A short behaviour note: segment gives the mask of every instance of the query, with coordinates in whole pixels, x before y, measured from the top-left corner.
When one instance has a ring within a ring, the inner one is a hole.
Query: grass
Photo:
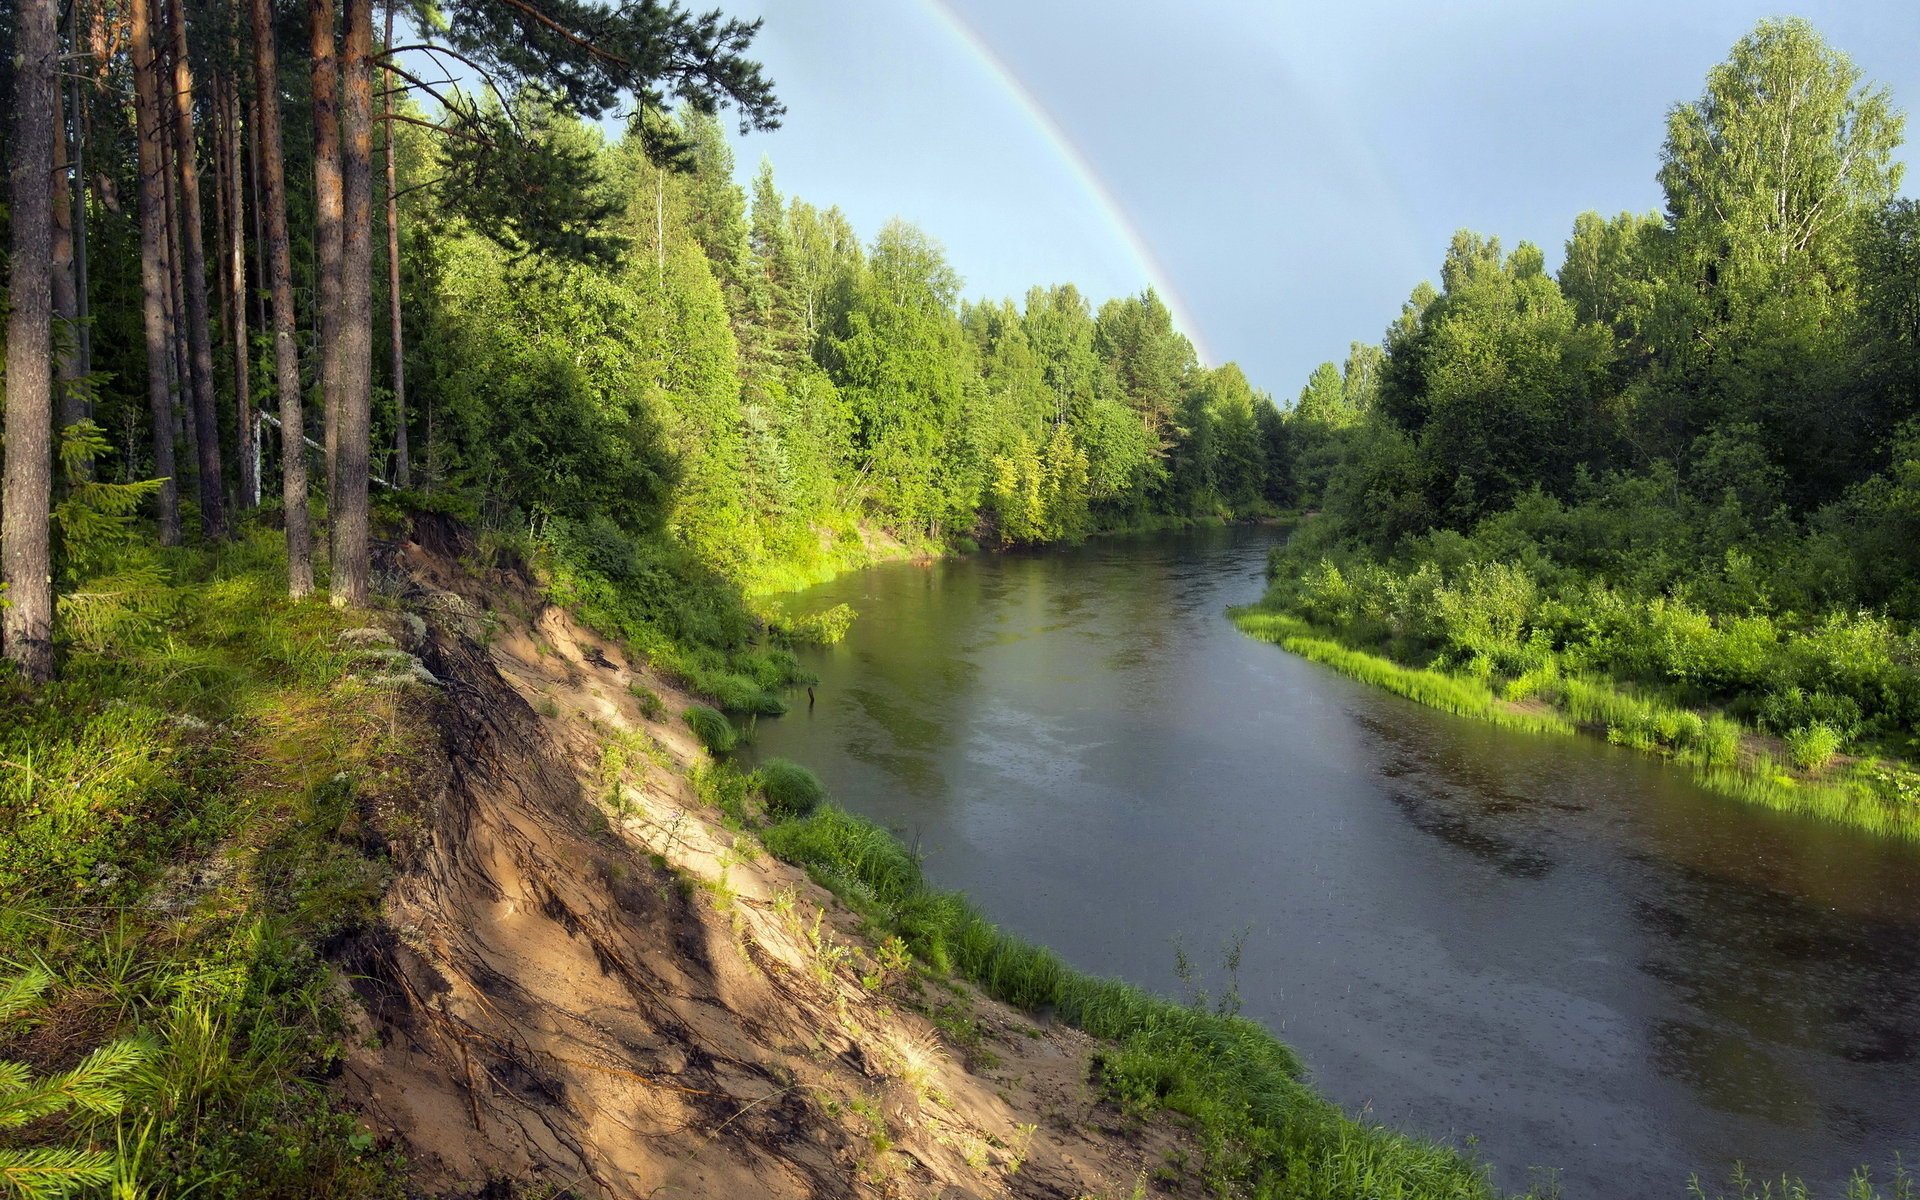
[[[723,713],[707,705],[694,704],[687,706],[681,717],[705,749],[714,754],[727,754],[739,745],[740,735]]]
[[[0,1057],[42,1080],[83,1068],[112,1046],[141,1046],[141,1068],[112,1084],[119,1099],[8,1131],[1,1155],[69,1156],[107,1169],[126,1195],[381,1197],[400,1193],[396,1163],[334,1103],[323,1081],[337,1069],[345,1033],[316,944],[347,932],[372,912],[386,877],[385,861],[362,847],[405,843],[401,816],[418,735],[407,688],[373,683],[384,667],[339,639],[367,616],[286,601],[278,537],[254,531],[223,547],[168,552],[163,561],[175,599],[154,621],[124,623],[91,647],[67,647],[60,680],[34,693],[0,677],[0,979],[41,979],[30,1021],[0,1022]],[[376,837],[369,822],[388,814]]]
[[[1503,700],[1487,682],[1470,677],[1404,666],[1384,657],[1342,645],[1295,616],[1253,608],[1234,609],[1232,617],[1244,632],[1360,680],[1436,709],[1508,727],[1538,732],[1571,733],[1573,725],[1556,714],[1525,711]]]
[[[911,853],[886,831],[828,803],[807,817],[780,822],[762,831],[763,841],[777,857],[798,864],[876,926],[903,939],[914,955],[936,972],[957,974],[1016,1007],[1052,1015],[1109,1043],[1095,1058],[1095,1080],[1105,1098],[1141,1114],[1165,1109],[1187,1117],[1205,1153],[1202,1177],[1220,1193],[1285,1198],[1353,1195],[1477,1199],[1497,1196],[1484,1168],[1449,1148],[1350,1118],[1311,1090],[1295,1054],[1258,1024],[1230,1013],[1174,1003],[1118,981],[1087,976],[1068,967],[1055,953],[1006,933],[988,922],[960,894],[930,889]]]
[[[757,786],[764,800],[769,817],[778,820],[807,816],[814,811],[825,798],[826,790],[818,778],[808,769],[784,758],[771,758],[761,765],[755,775]]]
[[[1788,735],[1788,751],[1800,773],[1789,772],[1768,754],[1748,751],[1749,731],[1725,714],[1696,711],[1630,690],[1609,680],[1563,673],[1552,661],[1529,668],[1497,687],[1492,677],[1398,663],[1381,654],[1343,643],[1336,635],[1266,602],[1230,612],[1243,632],[1375,686],[1445,712],[1523,731],[1562,734],[1585,730],[1622,746],[1666,757],[1691,768],[1697,783],[1736,800],[1852,827],[1879,836],[1920,839],[1920,773],[1898,762],[1872,760],[1835,774],[1827,767],[1841,746],[1838,733],[1819,722]]]

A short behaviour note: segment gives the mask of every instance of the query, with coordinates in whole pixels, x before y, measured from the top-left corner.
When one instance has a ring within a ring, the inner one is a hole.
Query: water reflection
[[[1529,1165],[1559,1166],[1570,1196],[1676,1195],[1689,1172],[1718,1176],[1735,1157],[1768,1171],[1791,1167],[1831,1186],[1856,1162],[1920,1148],[1920,851],[1734,804],[1696,789],[1682,772],[1591,740],[1517,735],[1418,708],[1241,637],[1219,614],[1257,594],[1269,533],[1240,530],[1096,544],[1074,552],[880,568],[828,584],[796,604],[851,602],[861,613],[844,644],[815,654],[819,707],[760,724],[757,750],[812,764],[847,804],[917,839],[937,882],[964,888],[1010,929],[1053,945],[1080,967],[1175,991],[1171,939],[1202,949],[1253,925],[1239,982],[1249,1014],[1284,1032],[1314,1067],[1319,1085],[1348,1107],[1443,1138],[1474,1134],[1506,1184],[1523,1185]]]

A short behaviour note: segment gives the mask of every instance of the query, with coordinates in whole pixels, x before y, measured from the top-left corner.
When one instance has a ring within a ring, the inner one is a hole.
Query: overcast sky
[[[1461,227],[1542,245],[1554,266],[1576,213],[1658,209],[1657,160],[1666,109],[1701,92],[1706,71],[1760,18],[1783,10],[1744,0],[1502,0],[1444,4],[1357,0],[1315,4],[1217,0],[1145,4],[1106,0],[950,0],[945,14],[930,0],[725,0],[730,11],[766,18],[757,49],[789,110],[784,129],[735,142],[743,183],[768,156],[782,191],[843,208],[867,238],[892,215],[915,221],[945,245],[971,296],[1020,296],[1030,284],[1073,281],[1097,299],[1140,290],[1159,271],[1209,363],[1238,360],[1257,386],[1290,398],[1317,361],[1342,358],[1350,340],[1376,340],[1415,283],[1435,276],[1450,233]],[[1907,109],[1920,102],[1920,1],[1859,0],[1797,9]],[[966,27],[1006,66],[1076,150],[1063,154],[1034,114],[957,28]],[[1075,155],[1101,180],[1090,188]]]

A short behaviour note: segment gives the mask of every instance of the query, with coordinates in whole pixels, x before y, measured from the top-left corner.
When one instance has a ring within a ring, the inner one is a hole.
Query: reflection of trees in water
[[[1754,881],[1736,881],[1696,871],[1669,868],[1644,872],[1636,882],[1658,895],[1634,897],[1630,910],[1649,939],[1639,971],[1658,982],[1676,1012],[1657,1026],[1651,1050],[1661,1072],[1683,1080],[1723,1111],[1760,1113],[1805,1124],[1817,1111],[1825,1123],[1851,1124],[1853,1109],[1870,1103],[1874,1111],[1920,1111],[1920,1083],[1907,1068],[1920,1057],[1920,940],[1909,925],[1853,917]]]
[[[1359,714],[1391,803],[1410,826],[1508,877],[1536,879],[1577,863],[1625,901],[1623,939],[1636,931],[1637,977],[1654,987],[1642,1019],[1648,1063],[1714,1111],[1760,1120],[1840,1162],[1786,1164],[1796,1169],[1845,1171],[1847,1159],[1899,1149],[1874,1143],[1889,1127],[1909,1134],[1920,1108],[1920,950],[1920,909],[1911,896],[1917,857],[1909,847],[1881,845],[1809,822],[1748,810],[1696,790],[1670,768],[1616,758],[1603,747],[1567,747],[1563,763],[1496,731],[1442,728],[1426,713],[1413,713],[1404,723]]]

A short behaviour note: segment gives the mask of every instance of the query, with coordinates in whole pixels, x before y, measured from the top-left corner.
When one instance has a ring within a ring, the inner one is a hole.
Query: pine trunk
[[[175,478],[172,397],[169,381],[173,345],[167,319],[166,212],[159,90],[152,40],[152,23],[147,0],[132,0],[132,52],[135,86],[138,180],[138,218],[141,242],[141,275],[149,402],[153,436],[154,474],[164,480],[158,498],[158,534],[161,545],[177,545],[180,533],[178,492]]]
[[[193,86],[183,0],[172,0],[171,36],[173,45],[174,133],[183,242],[183,270],[193,423],[195,427],[201,527],[203,536],[209,540],[225,538],[226,528],[207,295],[207,277],[199,170],[193,123]]]
[[[6,353],[7,382],[5,471],[0,487],[0,578],[8,586],[7,604],[0,612],[0,635],[5,654],[30,682],[49,681],[53,669],[50,510],[52,486],[52,418],[51,329],[53,229],[52,183],[57,47],[54,0],[20,0],[16,26],[10,213],[12,249]]]
[[[336,520],[338,398],[341,394],[339,337],[344,220],[339,115],[339,73],[333,0],[308,0],[312,61],[312,107],[315,141],[315,229],[318,373],[324,410],[328,510],[330,522]]]
[[[248,290],[245,248],[245,192],[241,149],[240,106],[237,81],[230,81],[227,91],[227,181],[229,189],[229,236],[231,313],[236,407],[237,453],[239,457],[240,504],[243,509],[256,507],[260,497],[255,448],[257,433],[252,407],[250,368],[250,332],[247,297]]]
[[[360,607],[367,603],[370,568],[369,472],[372,369],[372,0],[347,0],[342,58],[343,94],[341,130],[344,207],[341,302],[339,431],[337,441],[337,508],[333,523],[332,599],[336,605]]]
[[[64,88],[57,83],[53,90],[51,202],[52,240],[51,282],[53,314],[55,320],[54,347],[57,388],[56,411],[59,428],[79,420],[84,413],[81,403],[79,348],[79,302],[76,282],[73,213],[73,189],[70,179]]]
[[[281,428],[282,489],[290,594],[297,599],[309,594],[313,585],[306,451],[286,204],[284,157],[280,102],[270,0],[248,0],[253,43],[259,144],[266,234],[265,251],[271,283],[276,382]]]
[[[185,328],[185,307],[181,249],[184,238],[181,225],[170,108],[164,103],[170,87],[171,72],[162,50],[163,64],[157,76],[162,140],[163,174],[167,242],[164,260],[168,283],[166,316],[171,352],[170,409],[175,439],[185,450],[184,460],[178,463],[184,485],[196,479],[197,436],[195,426],[188,417],[191,411],[189,358]],[[165,0],[154,0],[155,32],[161,46],[166,47],[163,8]]]
[[[384,75],[385,109],[385,164],[388,287],[392,389],[395,409],[395,485],[403,489],[411,487],[410,454],[406,397],[405,361],[401,298],[399,218],[395,145],[397,126],[392,119],[395,92],[393,72],[389,68]],[[396,0],[389,0],[386,11],[385,48],[393,46],[394,9]]]

